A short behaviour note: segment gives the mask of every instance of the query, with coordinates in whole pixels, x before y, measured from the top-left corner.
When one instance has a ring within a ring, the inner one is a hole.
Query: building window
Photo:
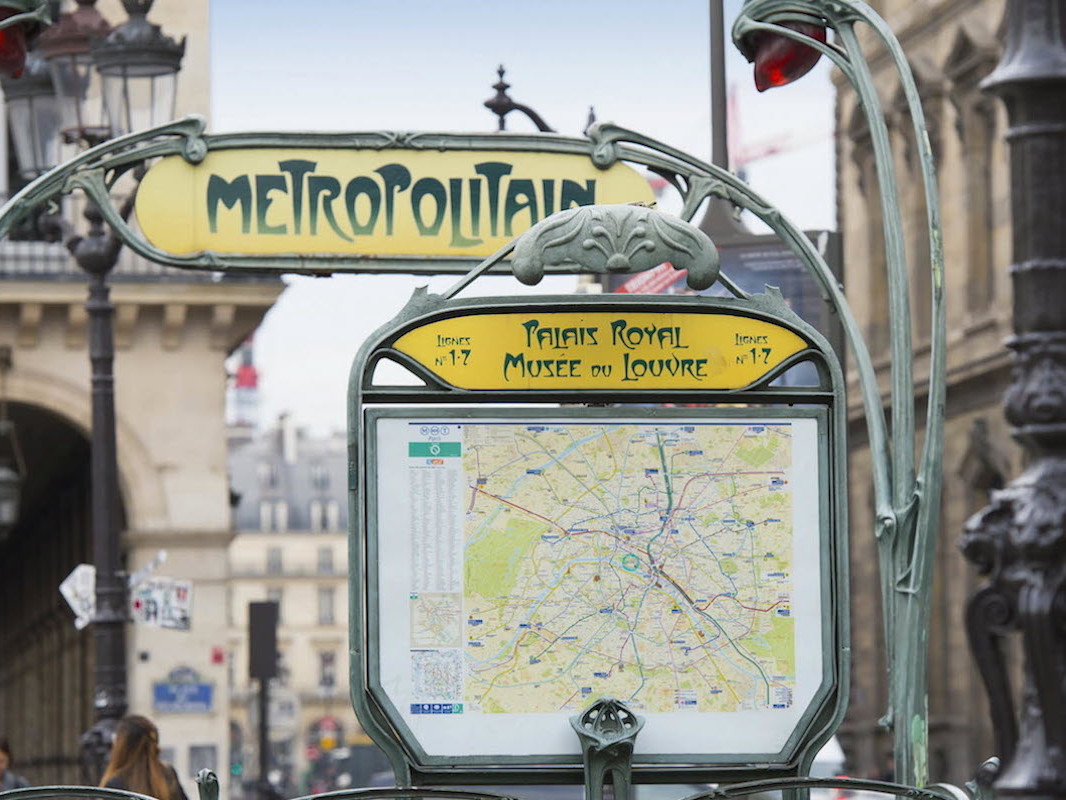
[[[317,570],[321,574],[332,574],[334,570],[333,551],[332,547],[328,546],[323,546],[318,548]]]
[[[335,592],[332,587],[318,588],[318,623],[321,625],[334,625],[334,600]]]
[[[284,531],[288,529],[288,503],[283,500],[262,500],[260,504],[260,530],[265,531]]]
[[[312,531],[319,532],[325,529],[325,522],[326,524],[324,509],[322,500],[314,499],[309,502],[309,526]]]
[[[312,488],[323,491],[328,490],[330,484],[328,472],[325,465],[320,463],[315,463],[310,466],[310,477]]]
[[[260,520],[260,530],[264,531],[268,531],[272,530],[273,516],[273,504],[269,501],[261,501],[259,506]]]
[[[339,505],[336,500],[329,500],[326,505],[326,529],[330,531],[336,531],[340,529]]]
[[[278,607],[278,619],[280,624],[283,617],[283,591],[281,587],[267,587],[267,600],[276,603]]]
[[[321,690],[325,693],[332,693],[336,684],[336,660],[334,651],[319,651],[319,674],[318,683]]]
[[[207,769],[218,770],[218,763],[217,749],[215,745],[191,745],[189,749],[188,776],[195,778],[202,769]]]
[[[281,574],[283,569],[282,562],[282,551],[280,547],[270,547],[267,551],[267,573],[274,575]]]
[[[276,488],[278,484],[278,467],[277,463],[261,462],[257,466],[257,472],[261,488],[270,489]]]

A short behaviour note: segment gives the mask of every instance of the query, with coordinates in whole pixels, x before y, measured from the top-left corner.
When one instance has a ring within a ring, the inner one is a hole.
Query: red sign
[[[685,278],[688,270],[676,270],[670,262],[666,262],[653,269],[637,274],[628,280],[617,289],[615,293],[650,294],[660,294],[675,283]]]

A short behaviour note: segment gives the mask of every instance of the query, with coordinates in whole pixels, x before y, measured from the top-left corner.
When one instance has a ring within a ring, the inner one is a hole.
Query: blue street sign
[[[153,711],[164,713],[206,713],[212,711],[213,701],[213,685],[205,683],[155,683],[153,687]]]

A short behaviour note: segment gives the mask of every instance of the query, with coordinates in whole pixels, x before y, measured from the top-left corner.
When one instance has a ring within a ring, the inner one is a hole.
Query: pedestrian
[[[109,763],[99,786],[133,792],[164,800],[189,800],[181,786],[174,768],[160,760],[159,735],[156,726],[144,716],[129,715],[120,719],[117,725]]]
[[[29,787],[29,783],[25,778],[11,771],[13,760],[10,745],[7,739],[0,739],[0,792]]]

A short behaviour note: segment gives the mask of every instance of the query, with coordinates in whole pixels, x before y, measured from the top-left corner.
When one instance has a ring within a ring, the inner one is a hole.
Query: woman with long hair
[[[164,800],[187,800],[173,767],[160,761],[159,737],[157,727],[144,716],[128,715],[120,720],[117,725],[109,763],[99,786],[134,792]]]

